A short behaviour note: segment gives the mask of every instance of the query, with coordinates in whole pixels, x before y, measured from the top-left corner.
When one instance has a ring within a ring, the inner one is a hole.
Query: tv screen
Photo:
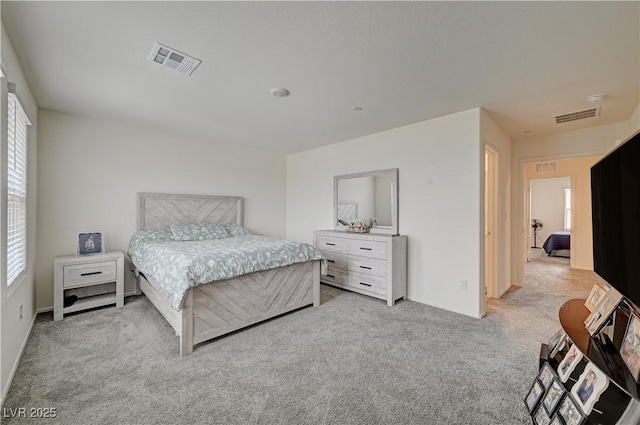
[[[594,271],[637,306],[640,306],[640,132],[638,132],[591,168],[593,239]]]

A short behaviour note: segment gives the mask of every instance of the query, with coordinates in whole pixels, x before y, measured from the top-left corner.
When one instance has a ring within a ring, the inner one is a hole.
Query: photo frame
[[[551,419],[544,408],[542,404],[543,403],[540,403],[535,411],[532,415],[533,420],[535,425],[549,425],[551,421]]]
[[[533,383],[527,395],[524,400],[525,404],[527,407],[530,414],[533,412],[538,403],[542,397],[544,393],[544,389],[540,382],[536,379]]]
[[[620,349],[620,353],[622,358],[636,382],[637,382],[640,374],[640,319],[634,314],[632,314],[628,322],[624,337]]]
[[[564,424],[561,420],[557,412],[553,417],[550,423],[550,425],[564,425]]]
[[[588,316],[584,323],[590,335],[595,336],[602,328],[613,312],[619,305],[623,298],[622,294],[613,288],[610,288],[600,300],[594,311]]]
[[[561,335],[560,339],[551,350],[549,357],[550,359],[555,357],[561,350],[563,350],[569,340],[567,334],[562,331],[562,335]]]
[[[593,312],[599,302],[606,293],[607,291],[603,288],[596,284],[594,284],[590,292],[590,293],[585,302],[585,307],[591,312]]]
[[[557,414],[561,417],[566,425],[582,425],[586,420],[586,416],[582,412],[573,399],[569,393],[559,406]]]
[[[567,382],[568,378],[574,370],[577,364],[581,361],[583,357],[583,353],[580,352],[575,344],[573,344],[563,359],[560,363],[558,367],[558,375],[560,379],[563,383]]]
[[[538,378],[546,391],[552,384],[555,374],[552,369],[548,362],[545,362],[539,373]]]
[[[76,240],[76,252],[78,256],[101,254],[105,254],[105,246],[104,242],[103,233],[99,231],[90,231],[88,232],[78,232]]]
[[[604,373],[594,366],[592,362],[589,362],[580,376],[578,380],[571,390],[571,394],[573,395],[576,405],[588,416],[591,412],[594,405],[599,399],[600,395],[608,388],[609,383],[609,379]]]
[[[550,387],[544,397],[542,403],[544,407],[547,412],[549,417],[552,415],[566,391],[563,386],[558,379],[553,379],[552,383]]]

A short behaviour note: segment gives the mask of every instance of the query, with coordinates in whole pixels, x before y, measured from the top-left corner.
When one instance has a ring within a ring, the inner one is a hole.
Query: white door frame
[[[499,196],[498,187],[498,166],[499,156],[498,152],[489,146],[485,140],[485,192],[485,209],[484,236],[485,240],[484,247],[484,273],[483,280],[485,284],[487,298],[496,298],[499,296],[497,287],[498,283],[498,257],[497,253],[499,236],[500,230],[498,224]]]

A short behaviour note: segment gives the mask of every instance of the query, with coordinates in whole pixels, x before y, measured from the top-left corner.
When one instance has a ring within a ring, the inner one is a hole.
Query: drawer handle
[[[330,263],[335,263],[335,261],[333,260],[326,260]]]
[[[82,273],[81,276],[88,276],[93,275],[102,274],[102,271],[95,271],[97,272]]]
[[[335,276],[333,275],[327,274],[326,276],[328,277],[335,278]]]
[[[370,287],[373,285],[365,283],[361,282],[359,282],[359,284],[365,286]]]
[[[363,266],[359,266],[360,268],[369,270],[373,269],[371,267]]]
[[[335,246],[335,243],[324,243],[327,245],[331,246]]]
[[[361,250],[372,251],[372,248],[360,247]]]

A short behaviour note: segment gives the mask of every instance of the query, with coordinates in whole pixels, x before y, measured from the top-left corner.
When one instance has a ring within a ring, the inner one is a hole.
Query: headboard
[[[232,225],[243,225],[243,198],[232,196],[189,195],[182,194],[137,193],[138,209],[137,230],[165,228],[174,223],[216,223]]]

